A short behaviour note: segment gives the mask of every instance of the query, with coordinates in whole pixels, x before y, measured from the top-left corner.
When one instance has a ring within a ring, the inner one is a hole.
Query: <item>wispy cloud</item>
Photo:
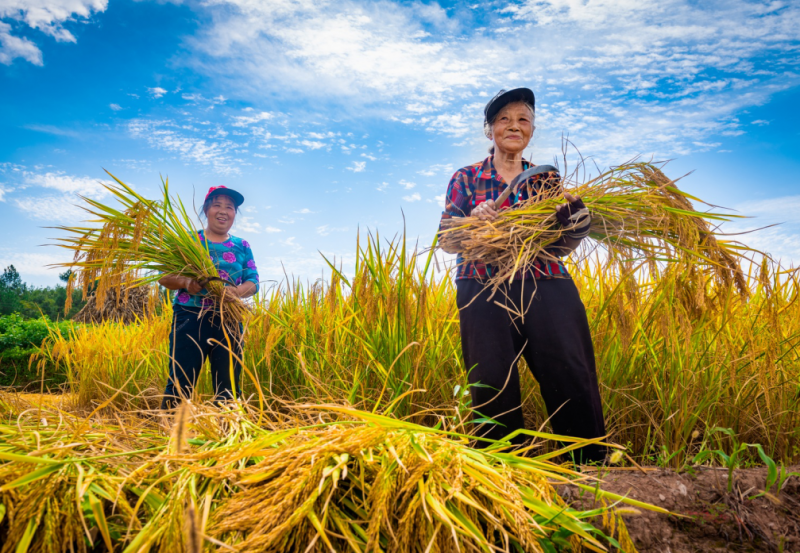
[[[316,228],[316,233],[321,236],[327,236],[332,233],[339,232],[347,232],[349,228],[345,227],[332,227],[329,225],[323,225]]]
[[[164,96],[168,91],[165,89],[160,87],[156,87],[150,88],[148,86],[147,90],[151,97],[155,98],[153,99],[158,99]]]
[[[183,160],[193,162],[211,167],[215,172],[225,175],[240,174],[239,162],[230,152],[238,146],[234,142],[227,140],[215,140],[202,136],[202,131],[194,129],[185,129],[172,121],[158,120],[132,119],[127,124],[128,130],[132,136],[146,140],[150,146],[162,150],[176,154]]]
[[[252,108],[247,108],[244,110],[248,115],[233,116],[233,127],[246,127],[253,124],[269,120],[275,116],[272,113],[264,111],[255,113]]]
[[[556,143],[564,131],[586,151],[612,162],[637,153],[674,155],[704,150],[718,136],[734,136],[747,131],[737,117],[742,110],[765,103],[774,93],[800,83],[800,4],[782,1],[714,0],[702,3],[680,0],[653,2],[590,0],[525,0],[475,7],[487,23],[476,28],[472,19],[434,4],[322,0],[318,2],[290,1],[267,5],[244,0],[217,0],[207,6],[214,16],[214,25],[203,29],[192,43],[198,68],[234,81],[244,97],[263,97],[265,90],[281,98],[300,97],[312,102],[322,98],[345,111],[376,114],[363,106],[380,106],[380,115],[434,133],[465,140],[461,145],[482,142],[482,110],[487,98],[501,87],[529,85],[537,92],[537,120],[539,143]],[[419,171],[424,175],[449,170],[442,166]]]
[[[366,162],[360,161],[354,161],[351,167],[347,167],[346,169],[350,171],[352,171],[356,173],[365,171],[366,166]]]
[[[418,193],[413,193],[413,194],[402,197],[404,198],[402,199],[408,202],[413,202],[420,201],[422,196]]]

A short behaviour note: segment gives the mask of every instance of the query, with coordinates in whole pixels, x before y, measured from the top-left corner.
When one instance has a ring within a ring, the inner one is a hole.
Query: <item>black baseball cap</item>
[[[488,102],[485,108],[485,123],[491,123],[499,111],[509,103],[518,102],[525,102],[535,108],[535,97],[533,91],[528,88],[523,87],[506,91],[502,89]]]

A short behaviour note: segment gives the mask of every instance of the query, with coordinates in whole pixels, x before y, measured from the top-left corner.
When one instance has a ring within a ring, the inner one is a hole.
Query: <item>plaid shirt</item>
[[[457,217],[469,216],[473,208],[488,199],[494,200],[509,186],[496,170],[493,163],[493,155],[484,160],[458,170],[451,179],[445,197],[445,209],[442,215],[442,220]],[[565,278],[571,278],[562,261],[536,261],[528,271],[519,271],[514,280]],[[551,178],[560,179],[558,173],[543,173],[529,179],[519,186],[516,194],[511,194],[498,209],[511,206],[536,194],[543,185],[548,186],[545,181]],[[491,275],[495,269],[492,265],[479,262],[465,262],[460,253],[457,259],[456,280],[467,279],[480,279]],[[523,171],[533,166],[529,161],[522,159]]]

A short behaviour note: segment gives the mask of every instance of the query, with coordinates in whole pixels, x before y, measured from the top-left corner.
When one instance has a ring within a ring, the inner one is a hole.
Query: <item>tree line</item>
[[[17,313],[26,319],[34,319],[39,318],[43,315],[54,321],[68,319],[74,316],[85,304],[80,290],[73,291],[73,301],[71,309],[65,314],[64,309],[67,297],[66,284],[70,275],[70,270],[60,274],[59,278],[64,285],[59,284],[53,287],[35,287],[24,282],[13,264],[3,268],[2,276],[0,274],[0,316]]]

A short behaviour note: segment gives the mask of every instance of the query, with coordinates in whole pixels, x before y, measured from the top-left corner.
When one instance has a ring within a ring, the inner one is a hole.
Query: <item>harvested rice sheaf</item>
[[[450,251],[460,251],[465,262],[482,261],[492,264],[496,268],[488,283],[495,289],[532,265],[535,260],[556,259],[549,248],[572,229],[558,224],[554,207],[564,202],[563,189],[580,197],[593,215],[589,237],[622,259],[654,259],[700,267],[719,284],[733,285],[743,294],[747,294],[747,286],[739,263],[743,252],[753,251],[735,242],[722,240],[713,225],[734,219],[735,215],[712,212],[699,212],[691,201],[704,202],[684,192],[653,163],[630,163],[613,168],[583,184],[564,182],[559,186],[544,187],[529,199],[501,212],[494,221],[483,221],[475,217],[444,219],[438,245]],[[582,255],[587,254],[592,248],[583,248]]]
[[[225,293],[225,281],[221,278],[209,254],[208,247],[196,231],[194,222],[179,199],[170,196],[167,182],[162,183],[162,200],[149,200],[109,173],[117,184],[102,184],[120,204],[116,206],[106,205],[87,197],[82,197],[86,205],[81,206],[93,219],[86,222],[92,226],[80,227],[56,227],[68,236],[57,239],[57,245],[74,252],[73,261],[56,265],[69,268],[73,273],[68,283],[66,311],[70,310],[71,290],[76,284],[82,287],[84,300],[93,289],[96,303],[106,308],[109,295],[113,298],[115,309],[120,310],[131,301],[130,292],[139,286],[148,285],[166,274],[184,276],[202,283],[222,315],[228,329],[235,333],[250,310],[239,298]]]
[[[4,421],[0,426],[0,513],[0,551],[88,551],[101,544],[118,551],[245,551],[249,552],[318,551],[508,551],[606,550],[613,541],[588,521],[612,517],[615,537],[624,535],[621,518],[607,507],[581,513],[568,507],[556,492],[558,482],[579,481],[582,477],[541,457],[518,457],[497,447],[475,451],[464,439],[391,418],[342,407],[294,406],[266,422],[265,414],[187,405],[175,413],[172,432],[165,432],[151,423],[128,417],[124,426],[53,411],[15,408],[4,404]],[[323,415],[329,422],[307,424]],[[615,502],[617,496],[598,494]]]

